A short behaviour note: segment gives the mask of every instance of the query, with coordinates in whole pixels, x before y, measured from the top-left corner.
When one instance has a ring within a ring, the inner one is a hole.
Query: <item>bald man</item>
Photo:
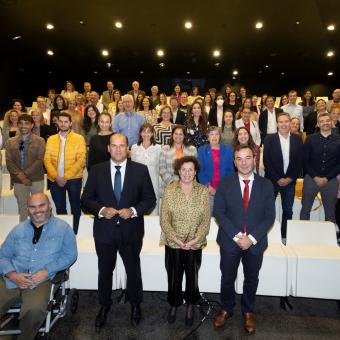
[[[20,320],[20,327],[21,333],[18,339],[34,339],[47,314],[47,308],[52,280],[57,272],[68,268],[76,261],[77,255],[76,240],[72,229],[66,222],[51,215],[51,207],[48,197],[43,193],[36,193],[31,195],[28,201],[28,210],[29,218],[13,228],[6,238],[0,249],[0,301],[0,315],[6,313],[10,307],[19,302],[21,303]]]

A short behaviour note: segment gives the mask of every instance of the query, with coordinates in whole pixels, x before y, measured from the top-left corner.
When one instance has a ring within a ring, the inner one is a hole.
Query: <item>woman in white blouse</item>
[[[235,123],[235,127],[237,128],[242,127],[246,127],[250,133],[256,145],[260,145],[261,143],[261,138],[258,123],[250,118],[251,114],[251,110],[248,108],[244,108],[241,113],[241,119],[236,120]]]
[[[159,166],[161,150],[161,146],[155,143],[154,134],[154,130],[152,125],[148,123],[144,123],[141,127],[139,133],[139,139],[137,143],[132,146],[131,151],[131,157],[132,161],[138,162],[144,164],[148,167],[149,172],[153,186],[157,200],[156,207],[151,213],[153,215],[158,215],[159,209]]]

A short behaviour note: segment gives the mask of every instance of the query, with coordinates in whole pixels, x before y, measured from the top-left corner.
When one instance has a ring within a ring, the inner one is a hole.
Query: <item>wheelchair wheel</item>
[[[79,293],[77,289],[70,289],[70,290],[67,295],[66,310],[66,314],[67,316],[71,316],[72,314],[76,313],[78,307],[79,297]]]

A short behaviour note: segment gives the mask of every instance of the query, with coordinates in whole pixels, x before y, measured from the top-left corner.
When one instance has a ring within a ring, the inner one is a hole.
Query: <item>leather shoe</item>
[[[171,324],[175,322],[176,318],[177,307],[172,306],[169,310],[167,320],[169,324]]]
[[[256,328],[254,314],[252,313],[244,313],[244,320],[245,324],[244,325],[246,330],[248,334],[253,334],[255,332]]]
[[[192,304],[188,304],[187,307],[185,319],[185,325],[186,327],[190,327],[193,326],[194,318],[194,309]]]
[[[226,311],[222,309],[221,309],[217,315],[215,317],[213,323],[216,328],[218,328],[223,327],[226,321],[232,317],[232,314],[231,314]]]
[[[107,315],[110,309],[110,306],[106,306],[108,307],[101,307],[96,317],[95,322],[95,327],[97,332],[99,332],[101,328],[105,325],[107,317]]]
[[[134,306],[132,304],[131,309],[131,324],[136,327],[140,322],[141,320],[141,313],[140,304],[138,304]]]

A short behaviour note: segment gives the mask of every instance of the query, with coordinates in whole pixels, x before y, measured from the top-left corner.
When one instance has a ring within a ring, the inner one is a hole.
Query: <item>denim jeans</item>
[[[65,187],[61,187],[55,182],[50,182],[50,189],[53,201],[56,207],[56,213],[62,215],[67,214],[66,203],[66,192],[67,192],[71,208],[71,212],[73,216],[73,230],[76,235],[78,231],[79,221],[81,213],[80,202],[80,197],[82,185],[82,179],[71,179],[66,182]]]
[[[281,234],[282,238],[286,238],[287,224],[287,220],[291,220],[293,215],[293,207],[295,195],[295,182],[294,182],[292,183],[291,183],[286,186],[281,186],[283,187],[276,185],[274,187],[274,192],[275,198],[277,197],[278,193],[280,193],[281,199],[282,211],[281,230]]]

